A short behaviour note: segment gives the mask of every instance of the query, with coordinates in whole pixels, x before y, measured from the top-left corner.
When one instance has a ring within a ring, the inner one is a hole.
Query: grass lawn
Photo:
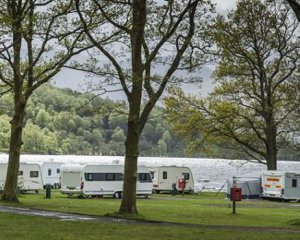
[[[38,239],[47,238],[47,240],[56,239],[167,239],[222,239],[226,240],[245,239],[270,239],[274,240],[285,239],[300,239],[300,234],[282,232],[278,233],[234,230],[227,229],[223,230],[207,228],[200,225],[217,225],[240,226],[267,227],[294,229],[300,230],[300,203],[285,203],[265,201],[249,201],[245,200],[237,204],[237,214],[233,215],[229,207],[230,201],[224,199],[224,195],[215,196],[214,194],[201,194],[197,195],[174,196],[166,195],[155,195],[147,199],[138,199],[138,208],[142,219],[199,224],[199,227],[172,227],[156,225],[115,223],[62,221],[57,219],[53,219],[29,216],[14,215],[6,213],[0,213],[0,219],[1,239]],[[45,199],[45,194],[27,194],[18,196],[21,203],[16,206],[68,212],[74,212],[98,215],[103,215],[117,211],[121,201],[112,198],[90,199],[69,198],[53,190],[51,199]]]

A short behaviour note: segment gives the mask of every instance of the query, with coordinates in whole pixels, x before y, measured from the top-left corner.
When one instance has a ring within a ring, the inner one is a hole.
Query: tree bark
[[[122,201],[120,206],[119,213],[132,214],[137,215],[138,213],[136,205],[136,190],[137,172],[138,158],[139,152],[138,148],[139,138],[139,134],[136,130],[137,121],[128,121],[128,133],[127,138],[125,144],[126,148],[125,159],[125,167],[124,171],[125,171],[124,177],[123,194]]]
[[[25,102],[23,99],[19,99],[19,100],[15,105],[15,110],[13,118],[11,122],[11,139],[10,144],[9,159],[7,173],[4,190],[1,199],[5,201],[15,202],[19,202],[17,195],[18,174],[20,159],[20,152],[22,144],[22,136],[23,124],[25,113]]]
[[[300,20],[300,2],[296,0],[288,0],[288,2],[295,14],[298,20],[299,22]]]
[[[22,138],[23,122],[25,114],[26,101],[22,93],[23,89],[23,80],[21,72],[21,59],[22,37],[22,15],[20,11],[20,7],[16,1],[12,1],[8,6],[11,11],[12,23],[11,27],[13,38],[12,37],[13,57],[13,79],[14,85],[13,89],[14,93],[14,113],[13,117],[11,121],[11,134],[8,165],[6,178],[4,190],[1,199],[7,201],[18,202],[17,192],[18,174],[20,158],[20,153],[22,142]]]
[[[275,126],[273,117],[266,121],[266,157],[267,169],[270,170],[277,170],[277,155],[278,151],[277,146],[277,131],[276,126]]]
[[[122,201],[120,206],[119,213],[138,214],[136,203],[136,191],[137,169],[139,150],[139,139],[143,124],[140,121],[141,98],[142,98],[143,74],[142,47],[144,35],[144,30],[146,22],[146,0],[136,0],[132,2],[133,10],[132,12],[133,18],[132,28],[130,37],[131,39],[132,53],[131,51],[132,59],[132,90],[128,97],[129,106],[128,125],[128,131],[125,144],[126,148],[125,157],[125,161],[123,195]]]

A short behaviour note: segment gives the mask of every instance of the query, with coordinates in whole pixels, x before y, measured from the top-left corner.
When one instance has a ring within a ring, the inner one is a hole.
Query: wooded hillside
[[[26,113],[27,123],[23,133],[23,145],[22,150],[24,153],[43,154],[67,154],[90,155],[124,155],[124,144],[127,128],[127,116],[126,118],[127,107],[124,102],[114,102],[108,99],[104,99],[93,94],[84,94],[67,89],[60,89],[49,85],[45,85],[36,91],[29,102]],[[142,134],[140,145],[141,156],[184,156],[183,143],[171,132],[160,108],[156,108],[153,113]],[[1,102],[0,129],[0,149],[6,151],[9,145],[10,127],[9,120],[11,119],[12,111],[10,107],[9,100]]]

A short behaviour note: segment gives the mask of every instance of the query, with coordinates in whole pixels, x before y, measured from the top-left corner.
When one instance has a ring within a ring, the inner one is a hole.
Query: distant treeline
[[[69,89],[60,89],[46,84],[35,92],[29,102],[26,113],[27,123],[23,133],[23,145],[22,149],[23,153],[55,154],[101,155],[124,155],[124,143],[127,130],[127,108],[125,102],[115,102],[108,99],[104,99],[96,95],[76,92]],[[140,146],[140,155],[149,156],[184,156],[184,148],[182,143],[171,131],[163,115],[162,109],[156,108],[153,112],[151,117],[146,125],[141,137]],[[12,110],[8,101],[2,101],[0,116],[0,149],[6,152],[9,146],[10,130],[9,120],[11,120]]]
[[[127,130],[127,108],[126,103],[121,101],[117,102],[108,99],[104,99],[91,93],[81,93],[68,89],[62,89],[49,85],[44,85],[34,93],[29,102],[26,113],[27,123],[23,133],[23,143],[22,152],[33,154],[66,154],[89,155],[124,155],[125,148],[124,143]],[[171,130],[163,111],[163,108],[156,107],[146,125],[141,137],[140,146],[140,156],[155,156],[186,157],[186,155],[183,141]],[[11,100],[8,96],[0,101],[0,151],[7,152],[9,147],[10,135],[10,126],[9,122],[12,115]],[[290,149],[285,149],[279,152],[279,159],[288,160],[299,160],[299,153]],[[208,156],[201,153],[193,156],[231,158],[234,156],[228,150],[218,148],[216,152],[216,146],[211,146],[216,155],[212,156]]]

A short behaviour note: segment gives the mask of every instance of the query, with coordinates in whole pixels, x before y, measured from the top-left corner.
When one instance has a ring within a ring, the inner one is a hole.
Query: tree
[[[166,142],[162,139],[161,138],[158,142],[158,144],[157,149],[160,157],[166,156],[167,152],[167,146]]]
[[[220,61],[215,73],[217,86],[207,99],[188,98],[181,92],[175,91],[177,97],[169,99],[167,103],[173,125],[177,127],[186,120],[185,128],[176,129],[178,133],[192,138],[197,136],[198,142],[192,141],[194,149],[200,146],[207,147],[211,144],[220,146],[229,153],[238,153],[240,157],[266,162],[268,169],[277,169],[277,152],[289,143],[295,130],[295,122],[299,117],[295,116],[299,107],[299,100],[300,86],[298,78],[300,64],[299,59],[300,43],[296,33],[298,25],[293,19],[289,10],[285,4],[267,3],[257,0],[250,1],[239,0],[236,11],[229,12],[228,19],[219,17],[214,27],[213,33],[220,56]],[[177,108],[184,104],[190,105],[182,110]],[[179,116],[176,112],[183,113]]]
[[[36,124],[37,124],[41,127],[43,128],[46,127],[51,120],[51,116],[50,115],[45,109],[41,108],[38,112],[36,118]]]
[[[202,54],[205,47],[203,40],[205,22],[210,19],[209,15],[211,7],[208,1],[201,0],[173,1],[136,0],[130,1],[100,1],[92,0],[83,2],[76,0],[77,11],[90,41],[94,44],[98,51],[104,55],[107,59],[91,58],[91,68],[85,69],[94,75],[101,77],[105,81],[101,82],[103,86],[112,85],[119,83],[127,98],[129,109],[127,125],[128,129],[125,144],[125,162],[123,196],[119,213],[138,214],[136,203],[137,162],[139,154],[139,139],[150,113],[170,81],[175,80],[174,74],[175,70],[198,66],[203,59]],[[104,16],[107,22],[105,28],[88,29],[87,24],[98,20],[99,16]],[[186,75],[181,71],[177,79],[184,79]],[[103,44],[103,39],[110,39],[110,44]],[[97,32],[105,33],[101,38]]]
[[[45,143],[45,137],[46,137],[44,133],[39,126],[33,124],[29,122],[24,129],[22,138],[24,143],[24,151],[34,153],[46,153],[47,151],[47,147]]]
[[[8,148],[9,137],[10,133],[9,122],[10,118],[6,115],[0,115],[0,130],[1,128],[0,135],[0,150],[2,147],[7,148]]]
[[[287,0],[287,2],[288,2],[290,6],[293,10],[299,22],[300,20],[300,1],[298,0]]]
[[[0,84],[7,91],[11,91],[13,96],[13,116],[11,122],[11,130],[8,167],[4,190],[2,196],[2,200],[11,201],[18,201],[16,193],[18,172],[20,156],[20,152],[22,144],[22,132],[25,121],[25,111],[28,100],[35,90],[55,76],[61,69],[73,56],[82,52],[89,47],[83,45],[84,34],[81,28],[76,25],[76,15],[72,15],[71,8],[72,1],[65,0],[59,1],[54,0],[44,1],[26,0],[12,1],[0,0],[1,7],[0,16],[1,27],[0,28]]]

